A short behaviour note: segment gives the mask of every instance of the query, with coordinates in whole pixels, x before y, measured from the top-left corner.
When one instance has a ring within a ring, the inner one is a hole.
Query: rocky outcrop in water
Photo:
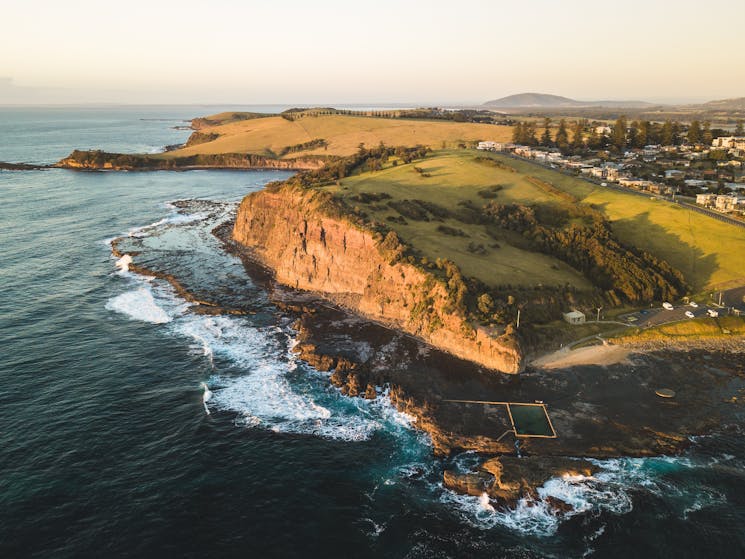
[[[488,460],[480,465],[475,472],[461,473],[450,470],[444,471],[443,482],[446,487],[457,492],[478,497],[484,493],[501,504],[511,506],[520,498],[536,498],[536,489],[552,478],[567,476],[592,476],[599,468],[590,461],[552,456],[532,456],[519,458],[512,456],[501,456]],[[569,506],[555,498],[551,508],[561,509]]]
[[[150,171],[159,170],[222,169],[302,170],[318,169],[324,165],[325,159],[321,156],[281,160],[254,154],[233,153],[211,154],[199,154],[187,156],[165,157],[157,155],[111,153],[98,150],[83,151],[75,150],[71,154],[54,165],[55,167],[80,170]]]
[[[316,292],[371,319],[399,329],[459,357],[505,373],[519,373],[524,367],[523,352],[514,336],[472,325],[462,313],[454,309],[444,282],[433,274],[397,257],[396,248],[388,246],[385,239],[357,224],[327,204],[328,200],[317,191],[284,185],[248,195],[242,202],[236,216],[232,239],[251,250],[257,260],[272,270],[277,281],[296,289]]]

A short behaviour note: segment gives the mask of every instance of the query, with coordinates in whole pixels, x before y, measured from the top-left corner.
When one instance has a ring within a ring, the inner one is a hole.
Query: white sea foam
[[[700,485],[693,488],[681,488],[676,483],[666,480],[665,476],[679,470],[699,467],[689,457],[659,457],[655,458],[623,458],[594,461],[602,470],[593,476],[564,476],[550,479],[541,487],[537,489],[538,499],[520,499],[514,508],[490,510],[484,505],[489,504],[488,498],[459,495],[444,489],[441,500],[455,508],[467,523],[486,529],[501,526],[523,533],[540,536],[549,536],[554,534],[563,520],[578,515],[591,512],[606,512],[621,515],[633,510],[633,492],[645,491],[664,496],[678,503],[679,513],[683,519],[690,513],[715,504],[723,502],[724,497],[717,491]],[[558,499],[572,506],[572,510],[565,512],[558,511],[549,505],[550,498]]]
[[[259,328],[252,325],[245,319],[225,316],[209,317],[187,315],[173,324],[174,332],[191,338],[199,342],[204,354],[223,361],[223,368],[237,365],[241,371],[215,374],[209,381],[212,393],[210,407],[239,413],[243,423],[248,426],[260,426],[278,432],[310,434],[332,439],[351,440],[367,440],[381,426],[379,421],[359,413],[357,406],[339,405],[341,397],[326,390],[321,395],[317,394],[320,387],[311,385],[293,386],[288,376],[296,366],[295,357],[288,354],[284,336],[275,328]],[[332,400],[327,403],[318,402],[319,398]]]
[[[204,409],[207,414],[211,414],[210,413],[207,403],[212,397],[212,393],[206,383],[202,382],[200,385],[203,389],[203,397],[202,397]]]
[[[133,237],[144,237],[149,235],[154,230],[161,227],[171,225],[183,225],[205,219],[208,215],[204,213],[185,214],[174,211],[171,215],[167,216],[147,225],[131,228],[127,233],[128,236]]]
[[[133,260],[130,254],[125,254],[115,262],[115,266],[121,270],[121,271],[125,272],[129,271],[129,267]]]
[[[158,324],[170,322],[172,318],[156,301],[152,293],[148,287],[141,287],[137,289],[123,293],[110,299],[106,304],[107,309],[129,316],[131,319]]]

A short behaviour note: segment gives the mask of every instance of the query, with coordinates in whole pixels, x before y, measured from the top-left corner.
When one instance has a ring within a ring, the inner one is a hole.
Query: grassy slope
[[[503,185],[496,198],[497,203],[547,203],[554,197],[525,179],[528,175],[538,177],[601,209],[613,223],[614,229],[623,241],[647,250],[665,259],[682,271],[696,291],[728,283],[745,283],[745,234],[743,230],[670,203],[606,189],[572,177],[522,161],[496,155],[490,156],[521,172],[516,173],[475,162],[475,152],[441,151],[421,162],[394,167],[345,179],[339,192],[346,196],[364,192],[385,192],[397,199],[419,199],[434,202],[450,209],[456,209],[460,200],[470,200],[480,207],[486,202],[476,192],[491,185]],[[588,287],[587,280],[567,265],[549,256],[520,250],[520,243],[506,236],[498,240],[500,248],[491,248],[496,241],[487,235],[483,226],[467,224],[453,220],[422,222],[409,219],[407,224],[390,223],[385,217],[399,215],[384,202],[358,206],[374,218],[395,228],[405,240],[431,259],[444,256],[457,263],[466,275],[474,276],[491,285],[534,285],[538,283],[549,285],[569,283],[579,288]],[[463,230],[469,237],[456,237],[437,232],[437,226],[443,224]],[[467,251],[470,242],[484,245],[489,254],[479,255]],[[414,165],[432,176],[426,178],[413,170]]]
[[[283,158],[294,158],[309,155],[350,155],[357,151],[359,143],[363,143],[370,147],[378,145],[381,141],[388,145],[428,145],[434,148],[441,148],[444,143],[451,148],[461,141],[471,141],[488,139],[507,141],[511,138],[511,127],[482,124],[400,119],[391,119],[337,115],[315,117],[309,116],[292,121],[276,116],[232,122],[216,126],[209,126],[199,129],[203,133],[219,133],[220,137],[214,141],[161,154],[166,158],[198,154],[231,153],[252,153],[271,156],[283,148],[322,138],[328,142],[328,147],[288,154]]]
[[[412,245],[431,260],[441,257],[454,261],[466,276],[475,276],[489,285],[553,285],[569,283],[580,288],[589,288],[590,284],[583,276],[564,263],[550,256],[523,250],[510,243],[507,237],[498,239],[499,248],[491,247],[496,241],[486,233],[484,226],[448,219],[441,221],[416,221],[409,219],[405,225],[385,221],[388,216],[399,216],[386,203],[357,204],[372,217],[396,229],[404,241]],[[342,180],[341,187],[328,188],[347,197],[363,192],[372,193],[388,193],[394,200],[415,199],[433,202],[452,210],[458,209],[458,201],[470,200],[480,207],[487,201],[477,195],[478,190],[499,184],[504,186],[496,200],[505,203],[528,198],[535,201],[548,201],[550,197],[520,175],[475,162],[474,152],[446,151],[413,164],[390,167],[374,173],[367,173]],[[439,225],[447,225],[464,231],[469,237],[452,236],[436,231]],[[470,242],[484,245],[488,253],[484,255],[474,254],[467,249]],[[415,165],[432,176],[424,177],[414,170]]]
[[[733,335],[745,335],[745,318],[732,316],[716,318],[704,317],[693,320],[688,320],[657,326],[645,330],[633,329],[613,338],[621,342],[639,342],[659,340],[682,341],[690,339],[729,337]]]
[[[501,156],[493,155],[497,159],[525,173],[541,178],[574,195],[584,202],[598,206],[613,223],[613,228],[621,240],[647,250],[664,259],[681,270],[696,292],[722,285],[745,283],[745,234],[745,230],[667,202],[615,191],[523,161]]]

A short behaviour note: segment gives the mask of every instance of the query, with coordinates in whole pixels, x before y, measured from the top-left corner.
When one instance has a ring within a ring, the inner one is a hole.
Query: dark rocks
[[[480,496],[485,492],[489,493],[489,491],[493,486],[495,480],[493,475],[486,472],[479,472],[462,474],[449,470],[445,470],[443,477],[443,482],[446,487],[458,493],[474,496]]]

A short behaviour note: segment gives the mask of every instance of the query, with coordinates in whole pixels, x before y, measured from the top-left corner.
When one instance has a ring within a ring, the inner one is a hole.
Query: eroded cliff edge
[[[277,281],[296,289],[313,291],[370,319],[395,327],[455,356],[475,362],[490,369],[513,374],[521,372],[525,365],[524,354],[517,339],[511,331],[498,331],[471,324],[452,301],[444,279],[411,263],[402,257],[399,243],[355,222],[328,202],[328,195],[313,189],[305,189],[285,184],[273,186],[245,197],[238,210],[233,231],[233,239],[250,250],[254,258],[272,270]]]

